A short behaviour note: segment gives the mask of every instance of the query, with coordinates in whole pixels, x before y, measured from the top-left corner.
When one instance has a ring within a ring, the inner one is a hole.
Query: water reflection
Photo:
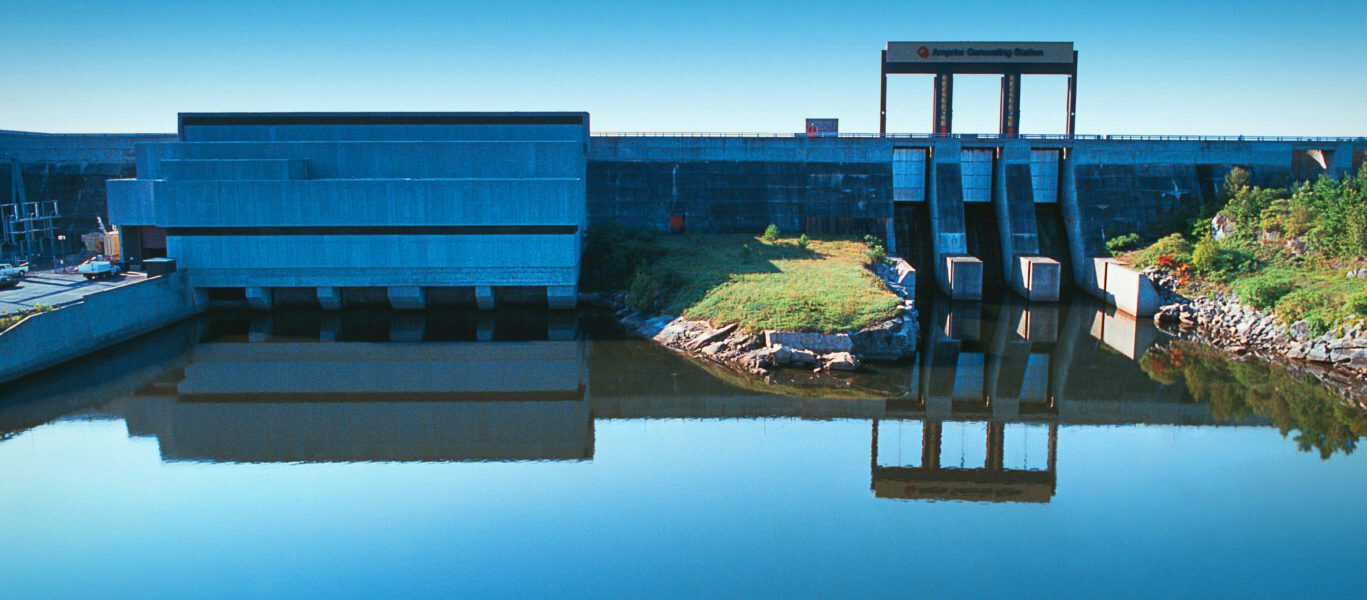
[[[915,424],[921,427],[919,464],[886,463],[880,452],[880,423],[875,419],[872,429],[872,490],[877,497],[910,500],[950,500],[1028,502],[1044,503],[1052,500],[1056,486],[1056,463],[1058,423],[1047,423],[1047,448],[1044,466],[1013,468],[1006,465],[1006,423],[1002,421],[987,421],[983,429],[984,455],[980,466],[967,466],[961,461],[957,467],[943,465],[945,421],[925,421]]]
[[[851,398],[779,389],[697,363],[639,340],[624,339],[600,316],[507,311],[491,313],[435,312],[425,314],[284,312],[271,315],[219,315],[185,323],[7,390],[0,408],[0,435],[7,436],[58,418],[123,420],[130,436],[155,438],[163,460],[237,463],[334,462],[584,461],[594,458],[595,421],[615,419],[718,419],[741,418],[864,419],[871,423],[871,489],[878,498],[1048,502],[1054,497],[1060,424],[1266,425],[1277,416],[1266,411],[1228,409],[1229,402],[1193,385],[1194,378],[1153,376],[1134,361],[1165,340],[1151,325],[1085,302],[1049,306],[957,304],[941,301],[928,308],[921,354],[912,364],[878,368],[869,376],[896,383],[883,394]],[[1335,430],[1332,447],[1349,452],[1360,430]]]

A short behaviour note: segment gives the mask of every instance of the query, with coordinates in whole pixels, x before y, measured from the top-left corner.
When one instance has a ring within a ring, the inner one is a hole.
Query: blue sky
[[[1367,135],[1366,2],[1327,0],[1313,3],[1172,1],[1120,2],[937,1],[861,2],[592,2],[287,2],[44,2],[0,0],[0,129],[64,132],[174,131],[177,111],[329,111],[588,110],[596,131],[798,131],[805,116],[838,117],[844,132],[877,131],[878,52],[888,40],[1073,40],[1080,54],[1078,133],[1174,133],[1293,135]],[[956,132],[990,132],[996,130],[998,78],[979,75],[956,80]],[[1057,133],[1063,130],[1063,77],[1026,77],[1021,122],[1025,133]],[[930,76],[890,78],[889,130],[922,133],[930,128]]]

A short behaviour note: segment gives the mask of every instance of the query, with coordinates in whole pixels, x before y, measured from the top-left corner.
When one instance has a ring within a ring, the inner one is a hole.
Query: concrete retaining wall
[[[53,311],[30,316],[12,328],[0,334],[0,384],[26,375],[89,354],[116,343],[157,329],[199,313],[205,308],[208,301],[189,287],[185,274],[180,272],[87,295],[82,302]]]

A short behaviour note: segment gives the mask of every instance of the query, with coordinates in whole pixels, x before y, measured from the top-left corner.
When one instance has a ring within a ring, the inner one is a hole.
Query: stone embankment
[[[1173,276],[1152,269],[1147,274],[1158,287],[1164,303],[1154,318],[1157,325],[1174,327],[1180,336],[1209,344],[1236,355],[1252,355],[1301,368],[1343,392],[1357,395],[1367,384],[1367,325],[1349,324],[1319,336],[1312,335],[1307,322],[1299,321],[1286,326],[1272,314],[1241,303],[1231,294],[1216,293],[1189,297],[1176,292]]]
[[[821,333],[775,331],[756,332],[733,324],[720,327],[671,315],[645,315],[622,307],[624,295],[619,293],[607,303],[617,307],[619,320],[637,335],[678,351],[754,375],[764,375],[777,368],[801,368],[816,371],[855,371],[865,361],[897,361],[915,355],[919,328],[913,300],[915,273],[903,260],[894,259],[874,270],[886,286],[904,300],[902,309],[896,317],[851,332]]]

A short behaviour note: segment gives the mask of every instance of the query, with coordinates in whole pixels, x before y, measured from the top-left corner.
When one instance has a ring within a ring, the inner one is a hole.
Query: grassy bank
[[[0,332],[5,331],[17,324],[30,315],[54,310],[53,307],[45,305],[36,305],[33,309],[21,310],[13,312],[0,312]]]
[[[1190,231],[1174,233],[1147,245],[1131,235],[1110,240],[1108,246],[1142,266],[1155,266],[1170,271],[1193,292],[1202,286],[1235,293],[1242,301],[1262,310],[1273,310],[1285,324],[1305,319],[1312,333],[1321,334],[1351,320],[1367,319],[1367,270],[1367,187],[1367,167],[1339,182],[1328,178],[1290,188],[1261,188],[1249,185],[1246,172],[1235,168],[1223,183],[1219,211],[1214,215],[1201,215],[1194,219]],[[1211,236],[1211,216],[1222,229],[1219,239]]]
[[[584,286],[590,290],[628,290],[627,304],[638,310],[676,314],[718,325],[737,323],[750,328],[829,332],[856,329],[897,315],[901,300],[887,290],[865,266],[870,248],[860,241],[720,234],[655,235],[609,226],[591,230],[584,260]]]

